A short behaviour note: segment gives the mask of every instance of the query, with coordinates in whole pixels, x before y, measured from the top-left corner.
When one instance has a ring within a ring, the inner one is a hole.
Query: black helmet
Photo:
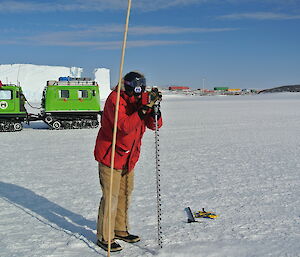
[[[128,72],[124,77],[124,81],[125,91],[129,93],[133,92],[133,94],[138,95],[145,91],[146,87],[146,80],[144,76],[140,73],[136,72]]]

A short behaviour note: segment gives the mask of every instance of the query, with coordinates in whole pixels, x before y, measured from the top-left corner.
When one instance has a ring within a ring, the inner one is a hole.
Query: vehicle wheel
[[[72,127],[72,122],[67,121],[66,123],[65,121],[64,127],[67,129],[71,129]]]
[[[78,129],[82,128],[82,122],[80,121],[74,121],[73,123],[73,127],[72,125],[73,129]]]
[[[72,124],[72,129],[78,129],[78,125],[77,121],[73,121]]]
[[[10,123],[6,122],[5,124],[4,122],[3,130],[6,132],[10,131]]]
[[[55,123],[54,121],[52,125],[53,129],[58,130],[61,128],[61,123],[59,121],[55,121]]]
[[[45,118],[45,122],[49,124],[53,121],[53,118],[50,116],[46,116]]]
[[[14,126],[14,130],[16,131],[20,131],[24,128],[23,127],[21,123],[15,123]]]
[[[88,127],[87,123],[88,124],[86,120],[83,120],[81,123],[81,128],[87,128]]]
[[[81,121],[77,121],[77,124],[79,125],[77,125],[79,129],[82,129],[83,127],[83,122]]]
[[[91,124],[92,129],[93,128],[97,128],[99,126],[99,122],[97,121],[92,121]]]

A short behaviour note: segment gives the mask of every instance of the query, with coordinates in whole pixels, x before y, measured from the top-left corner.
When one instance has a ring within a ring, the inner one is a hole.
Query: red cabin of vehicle
[[[169,90],[189,90],[190,88],[189,87],[181,86],[171,86],[170,85]]]

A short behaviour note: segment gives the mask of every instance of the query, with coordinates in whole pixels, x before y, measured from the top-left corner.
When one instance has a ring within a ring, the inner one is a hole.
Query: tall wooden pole
[[[109,199],[108,222],[108,229],[109,233],[108,238],[108,252],[107,256],[110,257],[111,243],[111,208],[112,196],[113,176],[114,164],[115,154],[116,138],[117,134],[117,130],[118,116],[119,106],[120,94],[122,79],[124,61],[128,30],[130,13],[131,7],[131,0],[128,0],[128,6],[126,19],[123,42],[121,59],[119,73],[119,79],[117,89],[117,96],[115,108],[114,127],[113,132],[112,147],[111,160],[110,181]]]

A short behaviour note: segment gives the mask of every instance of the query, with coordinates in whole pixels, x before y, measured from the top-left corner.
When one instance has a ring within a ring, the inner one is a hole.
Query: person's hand
[[[146,104],[145,102],[138,111],[139,115],[141,119],[144,119],[145,115],[149,114],[150,113],[154,113],[154,109],[152,108],[156,105],[159,106],[159,104],[162,99],[162,95],[160,91],[156,88],[152,88],[151,92],[148,92],[146,96],[147,96],[147,98],[146,102],[149,102]],[[142,101],[143,103],[143,100]]]
[[[162,99],[162,95],[160,91],[159,92],[158,88],[152,88],[151,92],[149,92],[149,99],[150,101],[146,106],[150,108],[154,108],[152,107],[156,104],[160,104],[159,103]]]

